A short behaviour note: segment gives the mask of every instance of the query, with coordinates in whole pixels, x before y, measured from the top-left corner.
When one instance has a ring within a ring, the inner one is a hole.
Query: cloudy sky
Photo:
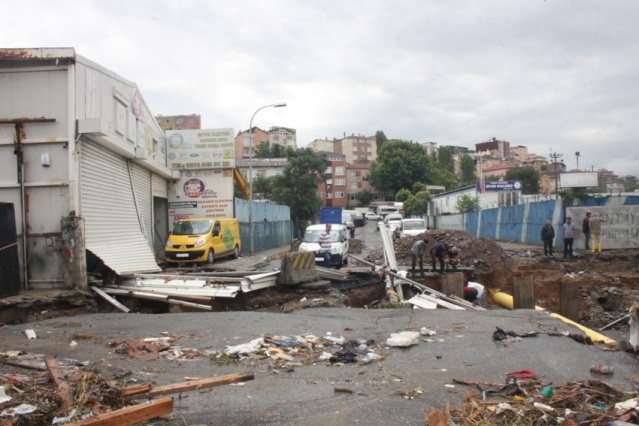
[[[87,0],[79,1],[23,0],[1,5],[3,21],[0,37],[1,47],[73,47],[80,54],[135,82],[155,115],[201,114],[203,128],[234,128],[236,132],[247,129],[252,115],[261,106],[284,101],[287,108],[267,108],[256,114],[253,124],[266,129],[274,125],[296,128],[299,147],[319,138],[338,138],[352,134],[374,135],[380,129],[390,138],[468,147],[493,137],[529,147],[529,151],[547,157],[550,152],[560,153],[569,169],[577,168],[576,151],[580,152],[579,169],[609,169],[620,175],[639,175],[639,1],[635,0],[405,0],[261,0],[205,1]]]

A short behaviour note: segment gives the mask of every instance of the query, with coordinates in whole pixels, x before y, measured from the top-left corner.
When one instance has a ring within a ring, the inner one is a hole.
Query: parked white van
[[[401,223],[400,234],[400,238],[403,238],[407,236],[416,236],[423,233],[427,231],[427,228],[425,220],[420,218],[410,218],[408,219],[403,219]]]
[[[348,231],[346,226],[342,224],[332,224],[330,233],[332,242],[331,255],[331,264],[338,267],[343,264],[347,264],[348,258],[349,243],[348,236]],[[303,239],[299,247],[299,251],[309,251],[315,253],[315,262],[321,264],[324,260],[323,256],[319,253],[320,246],[318,241],[321,234],[325,231],[326,224],[315,224],[306,228]]]

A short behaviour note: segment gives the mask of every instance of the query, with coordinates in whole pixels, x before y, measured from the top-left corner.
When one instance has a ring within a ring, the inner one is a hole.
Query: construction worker
[[[591,252],[595,252],[596,247],[600,253],[602,251],[601,234],[601,222],[607,222],[610,220],[602,218],[598,213],[594,213],[590,219],[591,246]]]
[[[430,251],[432,263],[432,272],[436,272],[437,268],[436,267],[436,262],[438,258],[440,265],[440,273],[445,273],[445,264],[444,257],[450,247],[445,243],[438,243],[431,247]]]
[[[460,252],[458,248],[457,247],[453,247],[453,248],[446,252],[445,258],[446,268],[449,269],[452,267],[452,269],[457,269],[458,265],[461,264],[461,259],[459,256]]]
[[[412,265],[411,273],[414,278],[415,274],[415,270],[417,259],[419,259],[420,272],[422,276],[424,276],[423,261],[423,257],[427,247],[428,241],[425,237],[416,241],[413,245],[411,249]]]

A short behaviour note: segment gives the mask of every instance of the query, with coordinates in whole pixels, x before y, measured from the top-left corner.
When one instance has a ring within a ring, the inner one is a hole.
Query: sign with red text
[[[224,170],[183,170],[179,179],[172,183],[169,192],[169,222],[171,227],[178,220],[190,218],[234,217],[233,204],[234,189],[233,172],[231,168]]]

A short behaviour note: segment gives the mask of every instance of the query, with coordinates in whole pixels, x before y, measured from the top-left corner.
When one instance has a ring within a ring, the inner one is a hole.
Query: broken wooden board
[[[203,379],[161,386],[152,389],[147,392],[136,394],[130,394],[129,397],[133,399],[152,398],[158,396],[178,393],[188,391],[201,389],[250,380],[254,380],[254,373],[249,373],[233,374],[217,377]]]
[[[64,377],[64,373],[60,369],[57,362],[53,356],[47,355],[44,359],[45,364],[53,381],[57,388],[56,395],[61,399],[60,409],[64,410],[68,408],[71,404],[71,392],[69,386]]]
[[[173,398],[166,397],[142,403],[137,405],[101,414],[100,415],[73,423],[67,423],[67,426],[120,426],[133,425],[140,422],[159,417],[172,412],[173,408]]]

